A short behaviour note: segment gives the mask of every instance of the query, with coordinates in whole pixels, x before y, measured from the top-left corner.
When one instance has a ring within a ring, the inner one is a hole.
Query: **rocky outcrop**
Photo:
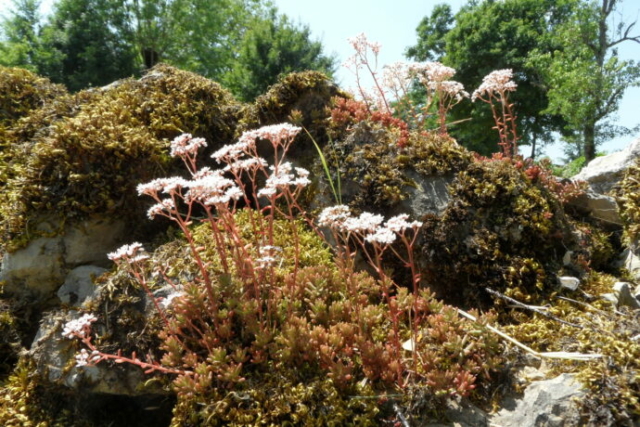
[[[84,298],[91,293],[86,290],[88,285],[87,281],[91,275],[99,275],[111,263],[105,255],[120,246],[128,239],[123,222],[109,219],[89,219],[73,225],[68,225],[63,232],[51,237],[40,237],[30,242],[25,248],[4,254],[0,268],[0,281],[5,282],[4,291],[9,295],[33,294],[40,300],[45,301],[54,296],[62,285],[67,284],[58,296],[63,296],[65,303],[75,304],[77,297]],[[44,220],[41,227],[48,223]],[[73,292],[76,297],[70,297]],[[79,270],[76,267],[85,267]]]
[[[631,166],[640,155],[640,137],[630,143],[627,147],[620,151],[594,159],[572,179],[582,181],[586,181],[594,191],[601,194],[605,194],[612,190],[616,183],[622,179],[625,171]]]

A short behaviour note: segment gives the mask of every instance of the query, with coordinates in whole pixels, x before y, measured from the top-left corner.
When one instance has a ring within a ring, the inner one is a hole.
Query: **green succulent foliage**
[[[459,173],[450,187],[452,201],[442,217],[428,220],[422,232],[423,243],[422,252],[427,262],[425,279],[448,301],[469,306],[482,306],[489,301],[483,289],[487,286],[504,293],[511,294],[523,301],[535,301],[536,296],[550,291],[549,283],[567,249],[574,244],[569,225],[559,202],[545,187],[530,180],[523,171],[507,160],[473,162],[466,170]]]
[[[35,134],[32,140],[18,142],[8,155],[12,160],[6,164],[7,184],[1,190],[0,219],[5,236],[12,238],[18,237],[45,212],[54,213],[64,220],[75,219],[95,214],[113,215],[133,221],[136,217],[140,222],[143,204],[139,203],[135,188],[137,184],[174,171],[179,162],[168,157],[166,149],[171,138],[188,131],[206,138],[209,144],[208,152],[221,145],[233,141],[240,108],[234,98],[217,84],[205,78],[160,64],[140,80],[124,80],[107,87],[69,98],[62,97],[61,103],[44,109],[57,111],[53,119],[49,117],[38,125],[49,127],[40,135]],[[33,134],[36,124],[28,120],[15,131],[24,134]],[[42,111],[36,111],[34,117],[43,118]]]

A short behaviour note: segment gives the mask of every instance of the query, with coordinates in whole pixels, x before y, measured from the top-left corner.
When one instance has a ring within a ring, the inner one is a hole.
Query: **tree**
[[[241,99],[249,101],[261,94],[271,85],[277,82],[280,75],[296,71],[313,70],[320,71],[332,75],[335,68],[335,60],[331,57],[325,56],[320,42],[311,40],[309,27],[293,25],[285,15],[278,15],[274,8],[267,16],[257,18],[246,33],[238,49],[238,55],[233,64],[233,68],[223,78],[224,83]]]
[[[597,145],[608,138],[629,132],[627,129],[612,125],[608,120],[617,111],[621,98],[628,87],[640,84],[640,65],[632,61],[621,61],[618,56],[617,45],[627,41],[640,43],[640,35],[632,36],[631,33],[636,22],[628,24],[621,22],[612,30],[608,24],[619,0],[601,0],[599,4],[582,2],[569,21],[558,26],[555,32],[550,36],[559,47],[552,52],[535,51],[530,58],[544,74],[549,88],[548,92],[549,104],[547,111],[560,114],[567,120],[567,129],[570,133],[567,141],[574,144],[572,152],[577,156],[584,156],[587,162],[595,158]]]
[[[40,4],[39,0],[14,0],[11,15],[2,24],[2,28],[4,35],[4,42],[0,43],[0,64],[7,66],[21,65],[24,68],[34,71],[36,70],[36,59],[38,47],[37,35],[39,30],[40,16],[38,12]]]
[[[438,60],[458,71],[454,78],[464,84],[469,92],[480,85],[484,76],[497,69],[513,69],[518,88],[511,98],[515,104],[518,130],[522,138],[520,143],[532,146],[531,156],[534,157],[538,144],[553,140],[552,132],[564,129],[564,120],[559,116],[546,111],[548,104],[542,73],[527,60],[530,52],[535,49],[546,51],[551,40],[545,36],[570,13],[572,0],[512,0],[498,1],[488,0],[483,2],[471,1],[453,17],[453,25],[447,7],[441,5],[435,8],[430,18],[425,18],[418,28],[418,44],[408,49],[407,54],[417,60]],[[450,128],[450,133],[466,146],[484,154],[497,151],[497,135],[486,130],[494,126],[490,110],[485,104],[461,103],[452,113],[452,122],[472,118],[461,126]]]
[[[405,53],[406,57],[415,58],[424,61],[435,61],[444,56],[446,44],[445,39],[446,34],[450,31],[455,20],[450,5],[446,4],[439,4],[434,6],[431,16],[423,18],[416,30],[418,34],[419,38],[416,45],[408,48]]]
[[[49,21],[43,28],[40,40],[44,49],[49,52],[57,52],[62,61],[58,69],[49,69],[45,66],[39,67],[39,71],[56,82],[63,83],[73,92],[87,87],[104,85],[121,78],[130,76],[139,72],[134,53],[130,45],[123,36],[127,30],[126,14],[121,0],[60,0],[54,7],[53,13]]]

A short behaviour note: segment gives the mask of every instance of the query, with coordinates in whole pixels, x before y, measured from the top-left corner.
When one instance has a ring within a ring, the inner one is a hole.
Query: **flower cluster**
[[[513,73],[511,69],[504,69],[502,70],[497,70],[492,72],[483,78],[483,83],[472,93],[472,102],[479,98],[482,99],[482,95],[503,94],[506,92],[516,91],[517,85],[512,79],[513,77]]]
[[[89,353],[84,347],[75,357],[77,367],[89,366],[94,364],[102,360],[102,356],[100,354],[98,350],[93,350]]]
[[[318,224],[323,227],[328,227],[337,231],[345,233],[356,233],[364,236],[365,241],[372,243],[379,243],[385,245],[393,243],[396,239],[396,235],[402,235],[407,229],[418,230],[423,224],[418,221],[407,222],[408,214],[403,214],[392,217],[383,224],[384,219],[382,215],[374,214],[368,212],[364,212],[357,217],[352,217],[349,208],[344,205],[338,205],[332,207],[326,208],[321,212],[318,218]]]
[[[195,155],[200,147],[206,147],[207,144],[204,138],[195,138],[190,134],[185,133],[177,137],[172,141],[170,145],[171,149],[170,154],[173,157],[182,157],[190,155]]]
[[[108,258],[113,261],[116,262],[124,260],[131,264],[150,258],[148,255],[144,253],[144,249],[141,243],[136,242],[129,245],[124,245],[115,251],[108,254]]]
[[[72,339],[76,337],[80,338],[84,338],[88,336],[91,330],[91,324],[98,320],[95,316],[91,314],[83,314],[80,318],[72,320],[66,323],[63,329],[62,335],[66,338]]]
[[[278,189],[282,189],[289,186],[294,186],[300,188],[304,187],[310,184],[311,181],[308,179],[309,171],[303,168],[297,167],[293,168],[290,162],[286,162],[279,165],[279,167],[270,166],[270,168],[273,172],[267,179],[264,188],[258,191],[257,195],[270,197],[275,195]],[[291,172],[295,169],[295,174]]]

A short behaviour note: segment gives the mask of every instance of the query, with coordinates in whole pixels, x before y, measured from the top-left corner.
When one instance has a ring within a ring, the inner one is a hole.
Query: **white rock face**
[[[61,284],[64,278],[64,246],[61,237],[49,238],[42,237],[34,240],[25,248],[14,252],[4,254],[0,271],[0,280],[5,282],[4,290],[8,293],[18,293],[25,290],[30,290],[41,295],[51,294]]]
[[[52,296],[63,283],[68,271],[76,267],[88,264],[108,267],[111,263],[107,257],[107,253],[112,251],[127,240],[124,223],[117,221],[111,221],[92,219],[79,224],[67,227],[63,235],[54,237],[41,237],[30,242],[27,247],[11,253],[5,253],[0,264],[0,281],[5,281],[4,290],[10,294],[32,293],[45,298]]]
[[[577,180],[586,181],[595,192],[604,194],[610,191],[617,182],[621,180],[626,169],[633,165],[635,161],[640,155],[640,137],[634,140],[624,149],[606,156],[599,157],[593,160],[578,174],[572,179]]]

